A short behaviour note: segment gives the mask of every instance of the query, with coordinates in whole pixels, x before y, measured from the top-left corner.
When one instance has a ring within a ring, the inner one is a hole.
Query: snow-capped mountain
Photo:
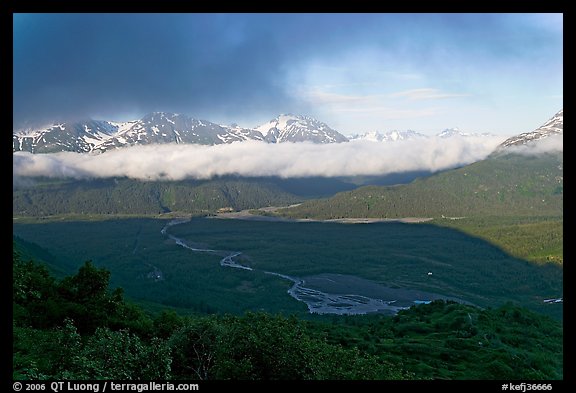
[[[89,120],[69,123],[63,123],[50,126],[46,128],[34,131],[24,131],[19,133],[13,134],[13,151],[28,151],[34,153],[49,153],[63,151],[88,152],[92,150],[94,146],[99,144],[111,138],[118,130],[118,125],[105,121]]]
[[[289,114],[283,114],[256,128],[263,136],[265,141],[270,143],[310,141],[316,143],[332,143],[349,142],[345,136],[334,130],[324,123],[307,116],[300,116]]]
[[[524,145],[530,143],[536,143],[536,141],[547,138],[554,135],[563,135],[563,109],[562,109],[545,123],[534,131],[520,134],[509,138],[502,143],[498,148],[499,151],[508,147]]]
[[[377,142],[389,142],[405,140],[411,140],[421,138],[426,138],[427,136],[423,134],[411,130],[403,131],[394,130],[385,132],[373,131],[367,132],[363,134],[356,134],[349,137],[350,141],[363,140]]]
[[[469,134],[464,132],[463,132],[457,128],[448,128],[435,135],[438,137],[443,138],[447,138],[455,136],[469,136]]]
[[[86,121],[57,124],[40,130],[15,132],[13,136],[13,151],[28,151],[34,153],[50,153],[63,151],[82,152],[101,152],[126,146],[170,143],[215,145],[250,140],[257,140],[272,143],[310,141],[316,143],[325,143],[346,142],[347,138],[323,123],[309,117],[288,115],[281,115],[272,121],[255,129],[244,128],[234,124],[229,126],[220,125],[204,120],[197,120],[185,115],[161,112],[154,112],[138,120],[124,122],[102,121]]]

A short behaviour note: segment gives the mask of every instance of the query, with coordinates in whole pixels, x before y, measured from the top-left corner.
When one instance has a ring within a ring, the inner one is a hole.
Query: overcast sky
[[[14,14],[14,127],[86,118],[122,121],[140,118],[150,111],[176,112],[222,124],[234,122],[246,127],[258,126],[283,112],[313,116],[346,135],[375,130],[409,129],[431,134],[453,126],[468,131],[511,135],[534,130],[563,107],[563,14]]]

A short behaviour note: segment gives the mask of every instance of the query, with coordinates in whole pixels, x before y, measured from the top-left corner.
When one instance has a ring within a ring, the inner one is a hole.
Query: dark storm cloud
[[[28,121],[66,120],[115,113],[143,113],[156,110],[161,110],[200,115],[218,112],[233,115],[257,109],[275,114],[281,109],[299,111],[280,83],[285,67],[314,47],[313,39],[306,27],[307,15],[295,19],[289,24],[284,21],[284,15],[124,14],[24,14],[14,16],[14,109],[15,125]]]
[[[339,53],[375,39],[381,45],[396,41],[390,32],[395,19],[383,23],[381,15],[355,14],[15,14],[14,19],[14,89],[13,93],[15,125],[26,122],[63,121],[96,116],[108,119],[117,114],[144,114],[151,111],[177,112],[195,116],[227,115],[232,118],[258,112],[271,117],[281,113],[311,113],[295,95],[296,86],[286,86],[286,75],[296,67],[315,58],[336,59]]]
[[[239,120],[263,116],[266,121],[282,112],[315,115],[323,110],[321,104],[306,102],[299,88],[315,89],[315,83],[338,85],[362,85],[378,82],[387,93],[427,88],[456,93],[477,89],[474,84],[461,86],[466,81],[479,81],[480,86],[497,85],[497,93],[516,89],[517,85],[508,86],[508,61],[516,76],[528,65],[542,74],[524,73],[531,80],[549,86],[547,75],[558,75],[558,58],[561,65],[561,15],[553,17],[481,14],[14,14],[13,96],[15,124],[66,121],[88,117],[111,120],[127,120],[154,111],[177,112],[214,121],[224,118]],[[418,75],[417,85],[390,85],[395,81],[385,75]],[[383,95],[384,91],[365,91],[359,88],[332,92],[355,96]],[[322,114],[347,120],[351,112],[328,109]],[[306,71],[315,65],[326,72],[321,79],[315,73],[310,81]],[[400,104],[386,102],[381,105],[385,110]]]

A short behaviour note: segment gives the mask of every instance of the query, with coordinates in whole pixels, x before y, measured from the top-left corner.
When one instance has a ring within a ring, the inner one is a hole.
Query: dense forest
[[[327,317],[318,320],[303,320],[288,316],[249,312],[243,316],[221,315],[181,316],[168,309],[158,313],[150,313],[126,301],[121,288],[109,289],[110,273],[86,261],[74,276],[55,279],[42,264],[23,259],[15,245],[13,258],[13,378],[18,379],[186,379],[200,380],[221,379],[489,379],[563,379],[562,341],[563,335],[561,322],[510,304],[493,309],[482,309],[452,302],[436,301],[401,311],[394,317],[377,316]]]

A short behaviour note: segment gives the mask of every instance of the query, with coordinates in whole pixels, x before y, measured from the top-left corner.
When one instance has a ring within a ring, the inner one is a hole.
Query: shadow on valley
[[[112,271],[111,285],[123,287],[127,296],[150,307],[167,306],[199,313],[240,313],[249,310],[310,316],[310,303],[288,293],[296,284],[283,275],[303,281],[302,288],[330,295],[338,295],[355,301],[362,297],[400,306],[399,291],[403,291],[403,306],[438,299],[456,300],[482,307],[499,307],[508,301],[557,318],[562,319],[562,303],[544,303],[546,299],[562,297],[562,268],[552,264],[537,265],[512,257],[485,241],[465,234],[457,230],[424,224],[380,223],[351,225],[315,222],[255,222],[197,218],[167,228],[169,236],[160,232],[169,221],[154,219],[119,219],[102,221],[58,222],[13,225],[14,234],[26,242],[34,243],[38,248],[29,248],[30,255],[42,259],[42,252],[52,256],[49,266],[72,275],[86,260]],[[222,261],[232,255],[234,263],[250,269],[240,269],[221,265]],[[187,247],[180,246],[175,239],[184,243]],[[340,298],[330,298],[337,303]]]

